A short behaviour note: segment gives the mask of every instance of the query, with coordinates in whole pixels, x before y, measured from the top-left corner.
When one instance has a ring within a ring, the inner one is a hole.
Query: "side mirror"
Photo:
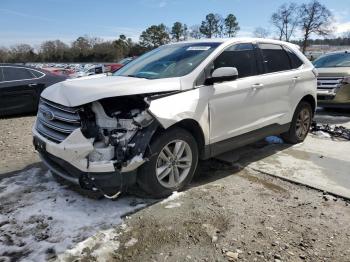
[[[228,81],[232,81],[237,79],[238,77],[238,72],[237,68],[233,67],[222,67],[214,70],[211,77],[206,79],[206,83],[207,85],[211,85],[215,83],[218,83]]]

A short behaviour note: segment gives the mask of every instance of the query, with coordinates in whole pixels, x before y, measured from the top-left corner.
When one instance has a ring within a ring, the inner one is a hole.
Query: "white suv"
[[[164,197],[173,191],[183,189],[192,179],[199,159],[206,159],[271,135],[281,134],[288,143],[297,143],[304,140],[308,132],[316,105],[316,73],[313,66],[295,45],[279,41],[260,39],[234,38],[183,42],[162,46],[136,59],[111,76],[104,75],[64,81],[47,88],[42,94],[36,123],[33,128],[34,144],[44,162],[54,175],[77,184],[86,189],[98,190],[108,197],[114,197],[136,183],[145,191],[154,197]]]

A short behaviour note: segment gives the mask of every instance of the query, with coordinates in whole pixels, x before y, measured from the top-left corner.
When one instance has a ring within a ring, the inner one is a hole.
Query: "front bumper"
[[[95,161],[97,162],[88,161],[88,155],[95,150],[92,139],[86,139],[79,128],[74,131],[64,140],[60,143],[53,142],[47,139],[38,133],[36,129],[36,123],[32,129],[34,146],[39,153],[42,160],[47,167],[62,178],[80,186],[86,189],[98,189],[102,191],[106,194],[116,193],[135,183],[136,179],[136,171],[138,167],[144,163],[143,159],[137,156],[129,161],[129,164],[117,169],[113,160],[107,161]],[[44,146],[38,146],[40,144]]]
[[[46,152],[39,151],[40,158],[49,169],[57,175],[66,180],[72,183],[80,186],[81,188],[89,190],[99,190],[103,194],[109,196],[117,194],[115,193],[126,191],[128,187],[129,187],[136,183],[136,171],[126,172],[122,173],[117,171],[111,172],[101,172],[97,173],[83,172],[72,165],[68,162],[52,155]]]
[[[345,108],[350,108],[350,84],[347,84],[342,86],[337,90],[321,90],[319,89],[317,93],[318,103],[317,101],[318,106],[323,107]]]

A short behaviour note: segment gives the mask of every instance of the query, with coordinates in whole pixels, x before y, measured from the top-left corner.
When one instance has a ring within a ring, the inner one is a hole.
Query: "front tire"
[[[287,143],[294,144],[300,143],[304,141],[309,131],[312,122],[312,118],[313,114],[311,105],[305,101],[301,101],[303,102],[300,102],[295,111],[291,125],[289,131],[281,135],[282,137]]]
[[[190,183],[194,175],[198,162],[198,147],[196,141],[190,133],[182,128],[175,127],[162,133],[152,141],[146,156],[150,160],[140,167],[138,173],[138,184],[146,193],[153,197],[158,198],[169,196],[174,191],[181,191]]]

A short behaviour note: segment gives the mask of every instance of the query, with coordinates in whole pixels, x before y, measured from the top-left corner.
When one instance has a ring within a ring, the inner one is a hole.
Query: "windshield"
[[[120,64],[125,65],[126,64],[133,60],[132,58],[125,58],[121,60],[117,63]]]
[[[220,45],[220,43],[187,43],[185,44],[175,44],[162,46],[141,56],[128,64],[118,71],[113,74],[116,76],[125,76],[152,79],[166,78],[183,76],[189,73],[197,67],[208,55],[214,51],[216,47]]]
[[[350,54],[346,52],[342,53],[330,54],[329,55],[323,56],[314,61],[313,63],[316,68],[336,67],[350,67]]]

